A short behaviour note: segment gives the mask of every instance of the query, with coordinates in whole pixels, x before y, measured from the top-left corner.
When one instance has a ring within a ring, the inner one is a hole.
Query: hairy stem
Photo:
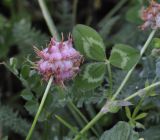
[[[85,124],[77,113],[73,108],[73,105],[72,107],[70,103],[68,104],[67,105],[67,106],[69,110],[72,114],[73,116],[76,120],[82,129],[85,125]]]
[[[127,82],[130,77],[138,62],[129,70],[129,71],[126,76],[117,90],[113,96],[111,100],[114,100],[119,94]],[[149,45],[149,44],[151,41],[156,31],[157,30],[153,30],[150,34],[146,42],[142,48],[140,54],[140,58],[138,59],[140,59]]]
[[[130,100],[135,97],[138,96],[145,94],[145,93],[155,87],[160,85],[160,82],[155,82],[157,83],[152,84],[149,86],[136,92],[123,100],[127,101]]]
[[[112,73],[110,63],[107,59],[106,62],[108,71],[109,79],[109,89],[110,87],[109,93],[111,94],[109,94],[111,97],[112,93],[113,82],[112,79]]]
[[[79,115],[86,124],[89,122],[87,119],[78,108],[74,105],[72,101],[70,101],[69,104],[72,108],[72,109],[76,110],[74,111],[78,113],[76,114],[80,114]],[[98,137],[99,136],[97,132],[94,128],[91,128],[91,129],[96,136]]]
[[[127,82],[135,67],[138,62],[137,62],[127,74],[120,86],[117,90],[113,96],[111,100],[112,100],[112,101],[116,99],[119,94]],[[83,134],[93,126],[93,125],[105,114],[100,111],[85,127],[80,131],[80,134]],[[141,58],[142,56],[149,45],[149,44],[151,41],[156,31],[157,30],[153,30],[150,34],[146,42],[142,48],[140,54]],[[80,138],[78,134],[73,140],[78,140]],[[149,88],[147,87],[146,87],[147,89]],[[131,99],[131,98],[132,97],[128,98]]]
[[[53,80],[53,77],[50,77],[48,84],[44,93],[39,107],[33,122],[28,134],[26,138],[26,140],[30,140],[31,137],[36,124],[39,116],[42,110],[47,96]]]
[[[62,124],[68,128],[73,132],[77,134],[78,132],[76,129],[76,127],[74,127],[63,119],[59,116],[57,115],[54,116],[62,123]]]
[[[86,126],[80,131],[80,135],[76,135],[76,137],[72,140],[77,140],[81,137],[79,136],[82,135],[96,123],[104,114],[104,113],[99,112]]]
[[[60,39],[60,38],[58,34],[57,35],[57,30],[55,25],[48,10],[44,1],[45,0],[38,0],[38,2],[40,6],[42,13],[43,13],[43,17],[44,17],[50,32],[53,37],[55,35],[59,41]]]

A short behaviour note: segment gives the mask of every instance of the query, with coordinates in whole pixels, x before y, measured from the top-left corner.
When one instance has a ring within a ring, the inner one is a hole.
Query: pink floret
[[[70,38],[66,41],[58,42],[54,39],[56,38],[52,38],[48,46],[48,47],[41,51],[36,48],[34,48],[37,54],[40,58],[40,59],[37,63],[37,68],[39,72],[43,77],[43,79],[47,80],[51,77],[49,76],[54,76],[54,83],[61,85],[62,85],[65,80],[67,80],[71,79],[76,75],[79,70],[79,67],[82,60],[82,57],[78,51],[77,51],[73,48],[72,39]]]
[[[160,4],[156,2],[153,0],[149,3],[151,4],[145,9],[143,8],[141,12],[141,18],[144,22],[144,24],[139,27],[143,30],[144,30],[144,29],[149,27],[153,29],[156,29],[160,27]]]

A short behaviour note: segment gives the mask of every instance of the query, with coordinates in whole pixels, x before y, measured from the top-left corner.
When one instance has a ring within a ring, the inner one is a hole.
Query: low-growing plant
[[[20,134],[28,140],[36,138],[46,140],[56,139],[71,140],[92,140],[96,139],[103,140],[158,140],[160,136],[157,132],[159,129],[160,120],[159,107],[159,92],[158,88],[160,84],[159,78],[160,70],[159,56],[160,40],[157,36],[160,25],[160,4],[153,0],[149,1],[149,6],[145,6],[146,2],[141,1],[131,1],[132,8],[127,10],[125,17],[129,23],[124,23],[118,33],[112,36],[111,32],[119,21],[121,15],[113,16],[128,0],[121,0],[111,11],[98,25],[99,29],[99,33],[94,29],[89,26],[81,24],[75,24],[78,0],[74,1],[73,15],[71,16],[73,25],[72,33],[68,32],[68,36],[62,35],[60,36],[46,5],[43,0],[38,0],[42,13],[52,37],[49,43],[45,46],[47,35],[43,35],[31,27],[29,21],[23,19],[12,25],[8,20],[8,25],[3,25],[8,32],[12,29],[14,41],[21,50],[21,45],[30,45],[36,43],[31,49],[22,50],[22,54],[16,57],[12,57],[9,61],[2,62],[7,69],[13,73],[15,77],[21,81],[23,88],[20,95],[25,101],[25,108],[34,119],[31,126],[22,118],[13,113],[8,107],[0,107],[0,122],[4,128],[6,127]],[[35,51],[26,57],[24,63],[22,60],[24,54]],[[0,56],[5,60],[7,49]],[[10,39],[6,44],[9,46],[14,42]],[[2,139],[9,139],[5,134]],[[95,0],[95,8],[99,3]],[[2,17],[0,20],[4,21],[7,20]],[[5,118],[13,121],[8,122]],[[45,48],[40,48],[41,44]],[[65,0],[64,5],[68,2]],[[66,36],[69,38],[65,41]],[[149,134],[154,135],[149,137]]]

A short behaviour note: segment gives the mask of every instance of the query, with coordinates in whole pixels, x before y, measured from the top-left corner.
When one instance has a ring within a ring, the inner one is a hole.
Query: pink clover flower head
[[[156,2],[154,1],[156,0],[151,0],[150,5],[146,8],[145,9],[143,8],[141,12],[141,18],[144,22],[144,24],[139,27],[143,30],[149,27],[153,29],[156,29],[160,27],[160,4]]]
[[[73,48],[72,38],[70,34],[67,41],[63,41],[63,37],[62,35],[62,40],[61,42],[55,41],[57,40],[53,37],[50,42],[47,48],[40,50],[38,48],[34,47],[34,49],[37,55],[40,59],[40,60],[36,62],[36,67],[38,71],[43,77],[44,80],[48,81],[51,75],[52,76],[54,77],[54,83],[59,85],[63,86],[64,81],[71,79],[78,73],[79,69],[81,63],[83,58],[81,54]]]

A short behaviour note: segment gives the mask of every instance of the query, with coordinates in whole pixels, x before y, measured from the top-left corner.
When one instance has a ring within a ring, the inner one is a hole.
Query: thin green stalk
[[[145,96],[143,99],[142,97],[136,106],[132,114],[132,118],[135,118],[136,117],[138,113],[141,108],[143,102],[145,98]]]
[[[69,104],[77,113],[77,115],[78,113],[80,117],[85,121],[87,121],[86,117],[82,114],[80,110],[74,105],[72,101],[70,101]]]
[[[85,123],[89,123],[87,122],[89,121],[85,122],[86,120],[85,116],[81,113],[79,109],[71,102],[73,101],[69,101],[69,104],[68,102],[67,106],[69,110],[72,114],[74,118],[75,118],[77,122],[80,126],[82,129],[84,127]],[[63,89],[60,87],[58,87],[58,90],[60,95],[64,95],[64,89]],[[97,134],[95,130],[94,129],[93,133],[94,132],[96,136]]]
[[[125,3],[127,0],[123,0],[119,1],[119,2],[107,15],[100,21],[99,26],[100,27],[104,25],[107,20],[108,22],[108,19],[112,17]]]
[[[71,125],[59,116],[57,115],[54,116],[62,123],[62,124],[68,128],[73,132],[77,134],[78,132],[76,128]]]
[[[51,32],[51,35],[54,36],[55,35],[59,41],[60,39],[60,38],[58,34],[56,33],[58,33],[55,25],[48,10],[46,5],[44,1],[45,0],[38,0],[38,2],[40,6],[41,10],[43,14],[43,18],[44,17],[50,32]]]
[[[112,94],[113,83],[112,78],[112,73],[110,63],[107,59],[106,62],[108,71],[109,79],[109,84],[110,92],[109,92],[111,96]]]
[[[51,131],[49,131],[51,128],[51,126],[49,122],[47,121],[45,121],[43,134],[42,135],[42,140],[48,140],[50,133],[49,132]]]
[[[133,114],[132,114],[132,118],[135,118],[137,114],[139,111],[143,102],[150,91],[152,90],[152,88],[150,90],[147,90],[147,91],[145,89],[146,89],[147,86],[149,86],[148,84],[143,90],[142,89],[138,91],[142,91],[140,92],[139,96],[141,96],[141,98],[138,104],[136,105],[136,108],[134,110]],[[154,78],[152,82],[153,85],[155,83],[156,77]],[[144,90],[145,90],[145,91]],[[145,93],[144,93],[145,92]],[[142,94],[142,95],[141,95]],[[143,94],[144,94],[144,95]]]
[[[136,65],[136,63],[132,68],[127,74],[122,83],[113,96],[111,100],[113,100],[111,101],[115,100],[117,96],[118,96],[122,89],[124,87],[133,71]],[[105,114],[100,111],[85,127],[79,132],[82,134],[83,134],[93,126],[93,125]],[[153,30],[150,34],[146,42],[142,48],[140,54],[141,58],[147,48],[153,37],[156,31],[157,30]],[[137,94],[133,96],[132,94],[129,98],[126,98],[126,100],[128,100],[138,95],[140,93],[135,93]],[[72,140],[78,140],[80,137],[78,135]],[[147,89],[151,86],[147,87],[145,88]]]
[[[26,140],[30,140],[31,137],[36,124],[39,116],[42,110],[47,96],[50,88],[52,84],[53,78],[54,77],[50,77],[48,84],[44,93],[39,107],[33,122],[28,134],[26,138]]]
[[[80,135],[76,135],[76,137],[72,140],[77,140],[81,137],[79,136],[82,135],[96,123],[104,114],[104,113],[99,112],[86,126],[80,131]]]
[[[96,112],[92,105],[93,104],[87,104],[86,102],[85,106],[87,107],[85,107],[91,119],[92,118],[96,115]],[[100,124],[96,123],[98,124],[95,124],[95,128],[95,129],[94,128],[94,127],[91,127],[91,129],[94,129],[95,130],[96,128],[96,130],[99,135],[99,137],[101,133],[102,134],[103,133],[103,129],[101,128]],[[87,123],[88,123],[88,122],[87,121]]]
[[[74,102],[70,101],[69,104],[72,108],[72,109],[76,110],[74,111],[78,113],[76,114],[80,114],[79,115],[87,125],[88,121],[89,122],[87,119],[81,112],[73,103]],[[97,132],[94,128],[91,128],[91,129],[96,136],[98,137],[99,136]]]
[[[83,134],[84,133],[94,125],[104,114],[105,113],[100,112],[85,126],[80,132],[80,134]],[[128,97],[123,100],[127,101],[137,96],[142,94],[142,93],[146,92],[155,87],[160,85],[160,82],[156,82],[158,83],[155,83],[143,89],[142,89]],[[78,140],[80,137],[77,135],[74,139],[74,140]]]
[[[147,87],[136,92],[123,100],[127,101],[130,100],[135,97],[138,96],[143,95],[141,94],[146,94],[144,93],[155,87],[160,85],[160,82],[157,82]]]
[[[70,100],[69,104],[67,104],[67,106],[69,110],[72,114],[74,118],[75,118],[77,122],[80,126],[82,128],[83,128],[85,124],[84,123],[81,119],[80,116],[78,116],[74,108],[73,107],[73,102],[72,104]],[[59,95],[63,98],[65,97],[64,93],[64,89],[61,88],[63,87],[58,87],[58,91]]]
[[[119,94],[127,82],[130,77],[138,62],[129,70],[129,71],[123,81],[120,86],[117,90],[115,94],[113,96],[111,100],[115,100],[115,99]],[[138,59],[140,59],[149,45],[149,44],[151,41],[156,31],[157,30],[153,30],[150,34],[146,42],[142,48],[140,54],[140,58]]]
[[[72,107],[69,103],[67,106],[69,110],[72,114],[80,126],[82,128],[83,128],[85,124],[84,123],[81,119],[77,114],[75,111],[75,109],[74,111]]]
[[[77,10],[77,8],[78,0],[74,0],[73,5],[73,25],[77,24],[76,23]]]

